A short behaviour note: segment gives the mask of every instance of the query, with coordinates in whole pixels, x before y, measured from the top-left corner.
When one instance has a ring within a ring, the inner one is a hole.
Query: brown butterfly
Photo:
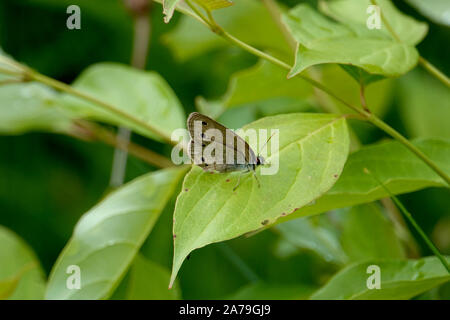
[[[187,119],[187,125],[191,139],[189,147],[190,156],[194,163],[202,168],[206,171],[215,171],[222,173],[237,171],[243,171],[244,173],[252,171],[259,186],[259,181],[256,176],[255,171],[258,166],[264,164],[264,158],[255,154],[246,141],[232,131],[221,124],[206,116],[197,112],[192,112]],[[240,180],[240,174],[236,186],[232,189],[234,190],[238,187]]]

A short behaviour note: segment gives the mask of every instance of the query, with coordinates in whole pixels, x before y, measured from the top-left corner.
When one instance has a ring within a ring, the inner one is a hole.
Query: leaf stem
[[[386,191],[403,214],[422,238],[430,249],[438,258],[446,269],[450,275],[450,265],[446,260],[441,254],[437,248],[425,233],[415,220],[412,215],[404,206],[396,196],[392,194],[388,188],[372,173],[368,169],[364,168],[365,172],[371,175],[382,187]]]

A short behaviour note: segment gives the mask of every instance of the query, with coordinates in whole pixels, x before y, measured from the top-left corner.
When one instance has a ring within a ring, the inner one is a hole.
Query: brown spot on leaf
[[[334,178],[338,178],[340,176],[338,174],[334,174]]]
[[[261,224],[263,225],[267,225],[269,222],[270,221],[266,219],[262,221]]]
[[[226,182],[229,182],[230,180],[231,179],[226,179]]]
[[[173,239],[177,238],[176,237],[175,233],[173,236]]]
[[[281,216],[286,216],[286,213],[284,211],[282,214],[281,212]]]
[[[186,187],[185,192],[188,192],[188,189]]]

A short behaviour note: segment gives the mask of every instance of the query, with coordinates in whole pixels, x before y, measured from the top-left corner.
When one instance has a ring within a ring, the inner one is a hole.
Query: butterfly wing
[[[190,114],[187,121],[187,125],[191,138],[189,149],[191,158],[194,162],[205,170],[215,170],[221,172],[226,172],[244,169],[247,165],[256,163],[256,157],[253,151],[247,143],[232,131],[214,120],[199,113],[195,112]],[[213,150],[210,156],[204,157],[204,150]],[[234,157],[227,161],[227,153]],[[221,152],[214,154],[214,150],[224,150]],[[221,135],[221,139],[216,139],[217,134]]]

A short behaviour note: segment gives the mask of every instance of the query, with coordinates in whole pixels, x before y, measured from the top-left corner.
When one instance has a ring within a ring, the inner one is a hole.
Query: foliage
[[[6,0],[0,4],[0,97],[0,299],[448,299],[449,273],[401,216],[383,186],[399,197],[443,254],[448,256],[450,151],[448,59],[432,57],[434,66],[424,58],[424,53],[448,43],[448,21],[439,13],[450,6],[437,0],[424,7],[418,0],[400,4],[389,0],[354,0],[306,1],[293,5],[291,1],[223,0],[157,0],[142,13],[120,1],[76,1],[83,13],[81,30],[66,29],[66,7],[74,1],[46,0]],[[233,129],[279,129],[279,151],[272,151],[272,140],[262,152],[268,164],[279,162],[279,171],[273,175],[261,175],[261,166],[255,172],[261,187],[251,173],[206,173],[196,166],[171,165],[172,131],[185,127],[186,115],[196,109]],[[128,65],[142,48],[138,32],[133,35],[133,24],[141,14],[151,22],[149,54],[145,59],[148,72]],[[126,183],[116,189],[108,188],[115,148],[127,148],[129,155],[124,173]],[[367,6],[376,3],[382,9],[381,29],[367,29]],[[381,269],[381,290],[370,290],[367,284],[372,264]],[[81,289],[67,287],[70,265],[81,267]],[[132,130],[131,144],[125,145],[116,127]],[[44,20],[38,29],[31,23]]]

